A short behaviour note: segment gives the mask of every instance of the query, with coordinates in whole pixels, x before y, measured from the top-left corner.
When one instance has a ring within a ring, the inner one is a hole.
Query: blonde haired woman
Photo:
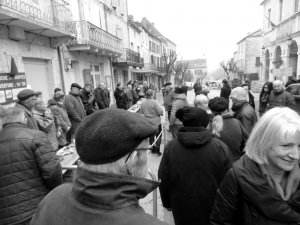
[[[245,147],[246,154],[241,159],[234,163],[232,169],[229,170],[219,189],[211,217],[211,225],[228,224],[235,224],[244,225],[248,224],[265,225],[278,225],[299,224],[300,220],[300,189],[299,185],[300,177],[299,163],[300,135],[300,116],[294,111],[288,108],[280,108],[276,107],[266,112],[258,122],[254,128]]]
[[[215,137],[220,139],[228,146],[233,156],[233,162],[239,159],[243,153],[244,148],[247,140],[249,136],[247,132],[239,120],[233,118],[233,116],[227,111],[229,103],[228,100],[222,97],[216,97],[210,100],[208,105],[212,113],[213,117],[210,128]]]

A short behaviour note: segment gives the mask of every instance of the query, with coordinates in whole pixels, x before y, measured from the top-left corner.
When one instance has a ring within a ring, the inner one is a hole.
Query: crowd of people
[[[14,107],[4,109],[0,106],[0,121],[1,125],[0,138],[0,225],[33,225],[126,224],[162,224],[164,223],[146,213],[139,204],[139,199],[143,198],[159,187],[162,204],[167,210],[172,211],[176,225],[210,224],[214,225],[237,224],[241,225],[256,224],[278,225],[299,224],[300,218],[300,172],[299,168],[300,128],[300,117],[295,111],[295,98],[284,90],[283,83],[279,80],[264,85],[260,94],[259,105],[259,118],[256,114],[254,98],[250,90],[250,84],[246,83],[231,90],[227,80],[223,80],[220,97],[208,99],[209,90],[203,88],[199,82],[194,86],[195,94],[194,104],[190,105],[187,99],[188,88],[182,84],[173,88],[170,82],[164,84],[163,103],[169,122],[169,130],[173,137],[164,148],[163,155],[160,150],[162,129],[161,118],[164,110],[155,98],[157,89],[152,84],[149,88],[146,82],[128,82],[126,87],[119,83],[114,93],[118,108],[109,108],[111,101],[109,92],[103,82],[93,91],[92,84],[86,83],[83,88],[74,82],[67,97],[58,87],[54,92],[53,98],[45,102],[41,93],[26,88],[18,94],[18,101]],[[63,183],[62,170],[56,151],[74,141],[79,158],[77,171],[74,183]],[[147,150],[162,157],[158,172],[159,181],[148,180]],[[145,98],[140,107],[140,113],[132,113],[127,110],[141,98]]]

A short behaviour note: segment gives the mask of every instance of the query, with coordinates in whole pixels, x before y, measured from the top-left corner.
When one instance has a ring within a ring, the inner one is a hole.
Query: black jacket
[[[290,108],[294,110],[295,110],[296,106],[295,98],[294,98],[292,94],[286,91],[283,90],[277,93],[276,94],[273,90],[271,93],[269,97],[269,102],[267,107],[267,111],[268,110],[275,107],[285,107],[285,106]]]
[[[293,225],[300,224],[300,188],[295,192],[288,201],[282,200],[279,194],[271,188],[263,174],[261,172],[257,164],[246,155],[233,164],[233,168],[229,170],[220,187],[218,193],[211,216],[211,225]]]
[[[167,144],[164,150],[162,160],[159,167],[158,176],[161,182],[159,187],[164,208],[172,208],[172,210],[176,225],[204,225],[209,224],[209,220],[217,192],[217,190],[227,171],[231,167],[232,159],[231,154],[225,144],[221,141],[217,139],[203,127],[192,128],[184,127],[178,130],[178,138],[174,139]]]
[[[74,185],[66,184],[62,185],[51,192],[40,204],[31,225],[120,225],[163,225],[164,223],[152,216],[146,213],[139,204],[139,199],[144,198],[158,186],[159,182],[149,180],[130,176],[113,174],[95,173],[79,168],[77,171],[76,180]]]
[[[202,92],[202,88],[201,84],[197,84],[197,86],[195,83],[194,88],[195,95],[200,95],[201,90]],[[195,85],[196,85],[196,86],[195,87]]]
[[[38,205],[50,191],[62,183],[62,171],[59,159],[46,136],[43,132],[27,128],[25,124],[17,123],[5,124],[0,134],[0,224],[5,225],[17,223],[31,218],[35,212]]]
[[[109,90],[105,88],[104,90],[99,89],[101,88],[96,88],[95,91],[95,95],[97,104],[100,110],[101,109],[109,108],[111,99],[110,98],[110,94]]]
[[[233,118],[231,114],[227,114],[222,116],[223,118],[223,128],[220,134],[220,138],[219,139],[225,143],[228,147],[232,154],[234,162],[240,158],[243,153],[244,148],[249,135],[248,133],[239,120]]]
[[[296,79],[296,81],[292,79],[291,80],[287,82],[285,86],[286,88],[290,85],[292,84],[299,83]]]
[[[254,95],[253,97],[252,93],[249,92],[248,94],[249,98],[249,103],[253,108],[255,111],[255,104]]]
[[[84,110],[85,108],[86,114],[87,116],[92,114],[95,110],[94,111],[94,106],[96,106],[96,104],[95,97],[93,93],[87,92],[84,88],[80,90],[79,95],[81,97],[83,105],[84,105]]]
[[[222,88],[221,89],[220,97],[222,97],[228,100],[229,100],[229,99],[231,92],[231,88],[228,84],[224,84]]]
[[[255,125],[257,121],[257,116],[255,111],[251,105],[247,102],[241,102],[239,106],[234,111],[233,118],[238,119],[242,124],[250,136],[250,134]]]
[[[116,101],[117,108],[125,109],[127,106],[128,100],[127,102],[127,97],[126,93],[122,90],[119,90],[117,87],[114,93],[114,94]]]

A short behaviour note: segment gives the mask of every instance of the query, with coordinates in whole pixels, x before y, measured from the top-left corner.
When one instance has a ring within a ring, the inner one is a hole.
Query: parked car
[[[286,91],[290,93],[294,96],[296,104],[296,110],[299,115],[300,113],[300,83],[296,83],[298,84],[292,84],[288,86],[285,90]]]
[[[209,89],[220,89],[220,86],[218,81],[210,81],[206,84],[208,84],[207,87],[208,85]]]

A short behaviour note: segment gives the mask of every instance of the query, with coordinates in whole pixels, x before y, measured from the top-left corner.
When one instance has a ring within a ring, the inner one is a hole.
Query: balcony
[[[63,0],[43,0],[37,1],[15,0],[0,0],[0,17],[1,25],[3,25],[0,30],[6,26],[17,26],[22,28],[26,31],[30,31],[32,33],[41,34],[48,37],[53,37],[74,36],[74,28],[70,22],[72,21],[72,15],[67,3]]]
[[[71,43],[69,43],[69,51],[84,51],[94,53],[98,55],[103,55],[114,58],[120,57],[123,53],[122,40],[100,28],[94,25],[87,21],[73,21],[73,26],[77,28],[75,28],[75,40]]]
[[[145,63],[144,65],[144,69],[149,70],[157,71],[158,69],[157,70],[157,65],[153,63]]]
[[[272,30],[265,32],[263,39],[263,45],[266,47],[288,39],[289,36],[293,37],[293,35],[300,31],[300,12],[298,12],[291,17],[283,21],[277,25],[277,27]]]
[[[138,67],[142,68],[144,65],[144,59],[140,57],[140,53],[134,51],[129,49],[124,49],[123,52],[123,56],[119,58],[115,59],[114,58],[113,65],[116,66],[129,66]]]
[[[160,73],[166,73],[166,67],[158,67],[159,74]]]

